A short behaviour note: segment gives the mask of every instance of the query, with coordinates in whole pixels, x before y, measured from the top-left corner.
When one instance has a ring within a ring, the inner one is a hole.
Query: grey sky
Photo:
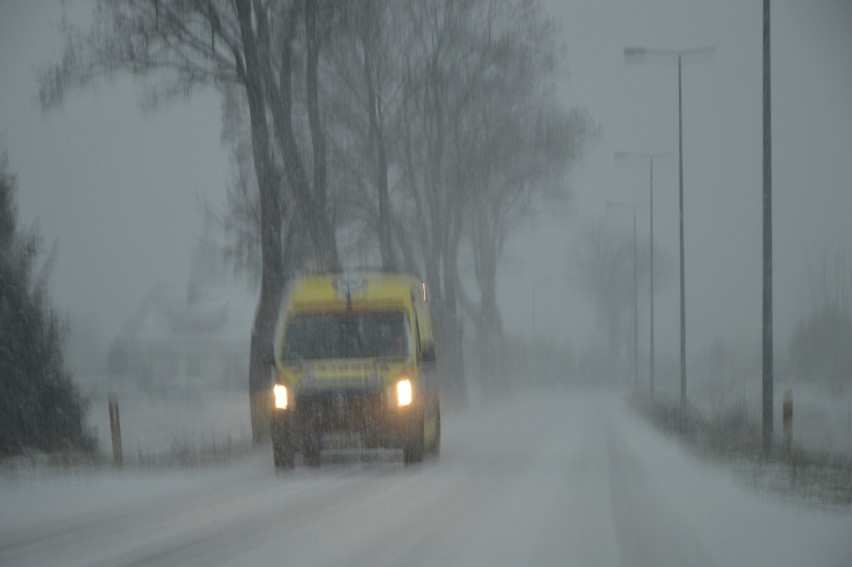
[[[677,67],[663,64],[625,66],[622,49],[629,44],[671,50],[715,45],[713,58],[683,67],[685,222],[688,350],[705,350],[716,337],[731,344],[747,342],[759,347],[761,329],[762,93],[762,1],[609,0],[581,1],[552,0],[551,5],[564,23],[569,75],[563,90],[566,103],[587,106],[603,126],[602,139],[575,170],[571,180],[576,196],[571,215],[562,221],[564,227],[544,226],[537,233],[552,251],[573,247],[576,237],[573,229],[590,216],[630,224],[629,212],[605,213],[605,202],[647,200],[648,169],[615,169],[613,151],[677,152]],[[852,112],[852,2],[833,0],[804,2],[774,0],[773,5],[773,128],[776,352],[783,352],[795,322],[811,308],[808,281],[809,264],[817,267],[821,254],[847,253],[847,266],[852,265]],[[566,287],[556,278],[546,278],[537,285],[539,332],[566,333],[576,342],[589,335],[583,301],[558,302]],[[655,239],[677,268],[677,162],[657,168],[655,183]],[[678,288],[675,274],[668,287],[660,290],[657,300],[657,349],[673,352],[678,346]],[[503,290],[504,310],[529,328],[530,278]],[[534,261],[524,260],[538,274],[548,272],[546,254]],[[514,241],[513,258],[523,258],[527,242]],[[647,238],[647,214],[639,214],[640,238]]]
[[[57,241],[58,253],[51,281],[54,300],[58,307],[70,313],[73,324],[96,327],[106,336],[112,336],[154,283],[184,284],[187,279],[189,254],[201,225],[200,198],[222,203],[227,170],[227,155],[220,146],[219,98],[212,92],[200,93],[188,103],[179,101],[153,113],[138,110],[138,84],[126,79],[107,84],[93,92],[74,92],[61,109],[43,115],[32,98],[37,92],[36,69],[61,53],[57,28],[61,15],[60,1],[2,3],[0,16],[0,69],[4,77],[0,86],[0,126],[12,169],[19,178],[19,215],[26,224],[37,219],[47,246]],[[78,1],[69,3],[73,15],[88,5]]]
[[[676,68],[668,65],[624,66],[622,50],[626,44],[675,49],[714,45],[715,57],[683,68],[687,314],[689,350],[699,351],[715,338],[758,343],[760,336],[761,186],[761,4],[760,0],[549,0],[553,13],[563,21],[569,75],[560,87],[566,104],[587,106],[603,128],[603,136],[574,171],[570,181],[576,194],[569,210],[539,218],[536,227],[523,230],[512,239],[502,270],[500,297],[509,333],[530,333],[530,282],[537,282],[537,329],[581,343],[596,339],[585,303],[560,277],[571,270],[566,251],[576,244],[575,228],[591,217],[627,224],[629,214],[604,212],[606,201],[646,199],[647,170],[613,168],[613,151],[677,151]],[[137,84],[123,79],[92,92],[74,93],[60,110],[43,116],[31,98],[36,92],[35,68],[60,54],[56,29],[61,13],[59,0],[38,2],[4,1],[0,6],[0,125],[12,169],[18,176],[20,217],[25,224],[37,219],[47,244],[58,241],[58,255],[51,283],[56,305],[109,338],[154,283],[185,283],[190,250],[201,227],[199,197],[222,204],[228,163],[220,144],[219,99],[211,91],[149,114],[138,110]],[[824,253],[845,252],[852,267],[852,61],[852,3],[847,0],[773,1],[773,122],[776,253],[776,351],[782,353],[795,321],[809,309],[808,268]],[[655,228],[660,250],[677,260],[677,169],[674,165],[657,170]],[[673,352],[677,347],[677,286],[675,280],[658,295],[658,349]],[[647,214],[640,216],[640,235],[647,237]],[[74,14],[87,7],[78,0],[69,3]]]

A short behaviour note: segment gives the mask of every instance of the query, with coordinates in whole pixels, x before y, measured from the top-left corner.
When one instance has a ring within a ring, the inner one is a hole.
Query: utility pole
[[[771,450],[773,438],[773,407],[774,403],[773,388],[773,311],[772,268],[772,214],[771,119],[770,12],[770,0],[764,0],[763,5],[763,306],[762,409],[763,449],[767,453]]]
[[[680,350],[681,376],[680,390],[681,398],[681,409],[682,417],[686,416],[686,338],[685,299],[685,272],[684,249],[684,222],[683,218],[684,204],[683,181],[683,140],[682,117],[682,55],[678,52],[677,57],[678,81],[678,146],[679,168],[679,238],[680,280]]]

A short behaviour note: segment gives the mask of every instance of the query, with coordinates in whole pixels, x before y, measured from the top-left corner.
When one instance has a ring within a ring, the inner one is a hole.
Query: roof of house
[[[123,331],[124,337],[129,341],[153,341],[182,339],[208,340],[249,343],[257,302],[257,291],[250,290],[246,284],[238,280],[226,262],[215,221],[207,214],[204,221],[201,235],[192,253],[189,265],[189,282],[186,287],[155,285],[130,315]]]

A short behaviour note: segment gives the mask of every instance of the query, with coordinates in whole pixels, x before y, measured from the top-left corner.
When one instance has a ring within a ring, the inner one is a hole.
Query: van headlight
[[[397,396],[397,402],[399,407],[411,405],[413,398],[413,391],[411,381],[406,378],[399,381],[396,386]]]
[[[286,386],[280,384],[276,384],[273,389],[275,404],[275,409],[288,409],[288,392]]]

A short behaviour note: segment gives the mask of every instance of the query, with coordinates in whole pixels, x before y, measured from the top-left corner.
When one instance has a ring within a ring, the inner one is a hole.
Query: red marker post
[[[793,412],[793,406],[792,389],[789,389],[784,392],[783,401],[783,439],[784,451],[789,452],[792,448],[792,434]]]

